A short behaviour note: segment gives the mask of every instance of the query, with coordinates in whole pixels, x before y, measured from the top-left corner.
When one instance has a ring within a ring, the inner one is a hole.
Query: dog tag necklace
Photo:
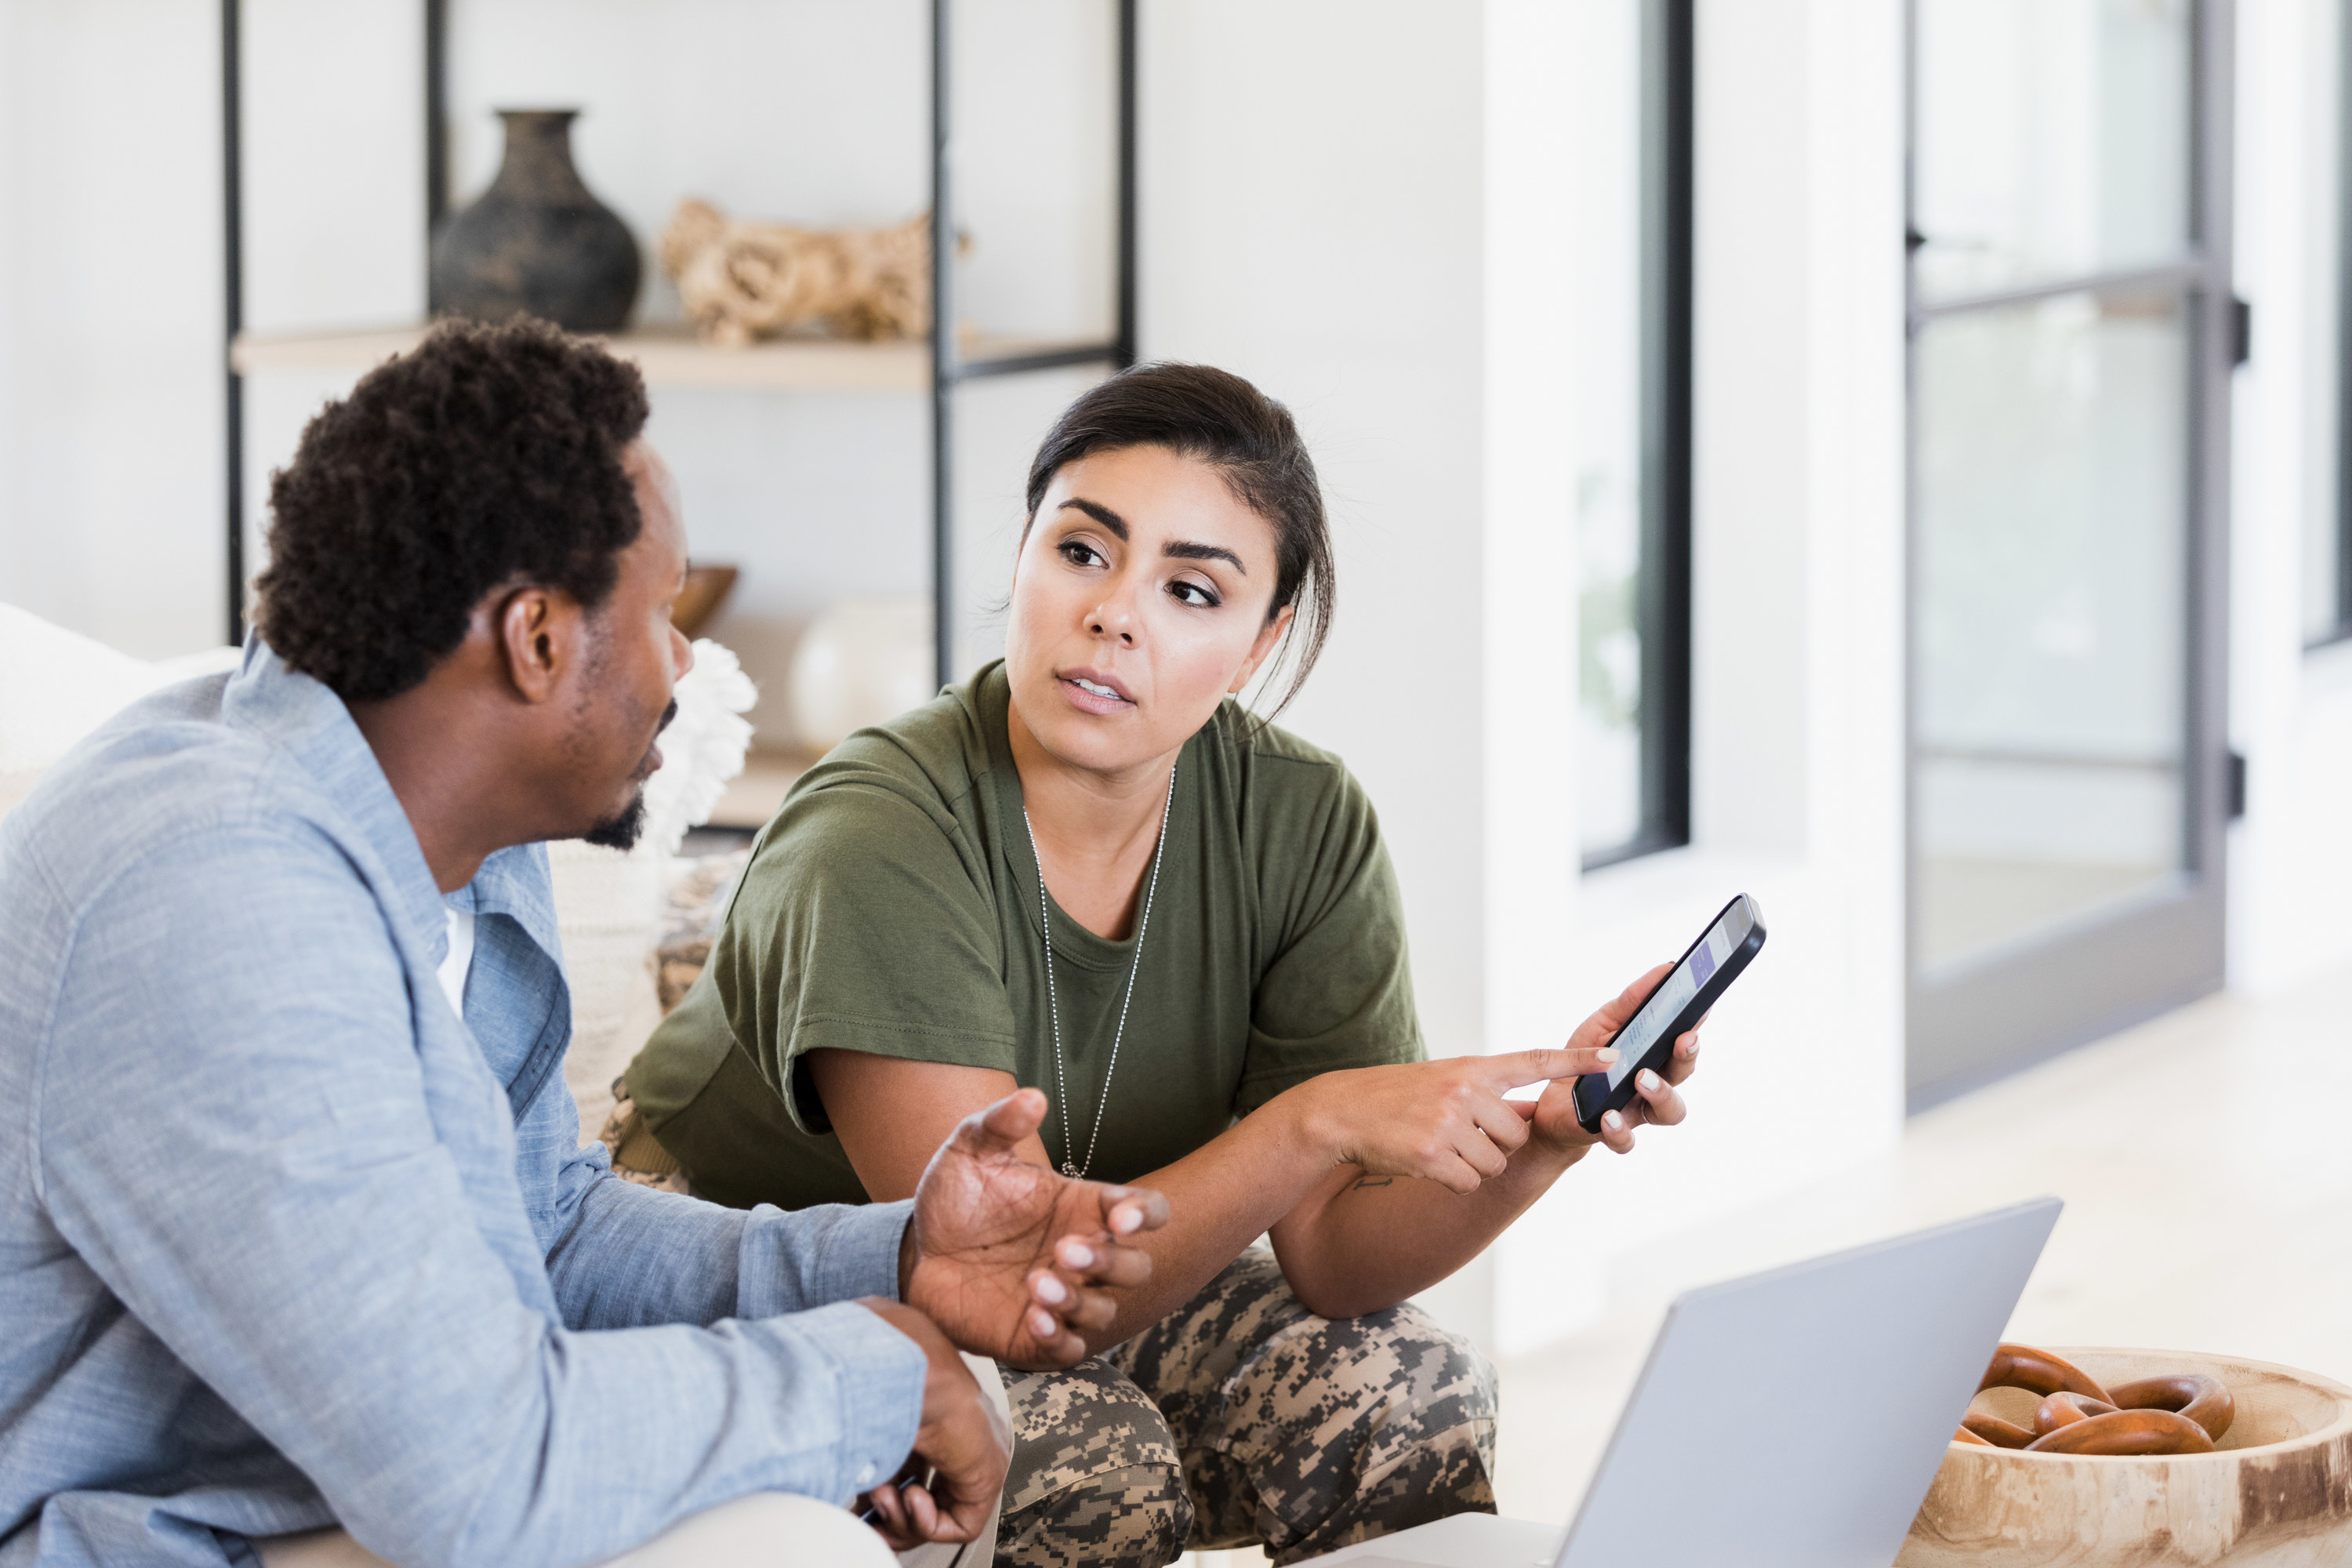
[[[1034,829],[1024,804],[1024,817],[1038,873],[1041,917],[1044,929],[1044,955],[1055,1057],[1057,1096],[1066,1131],[1066,1151],[1060,1172],[1072,1180],[1083,1179],[1094,1157],[1135,980],[1144,945],[1157,877],[1167,840],[1176,773],[1171,767],[1160,840],[1154,853],[1145,901],[1136,934],[1136,945],[1085,1162],[1075,1161],[1075,1136],[1069,1116],[1065,1059],[1058,1023],[1058,1007],[1054,978],[1050,927],[1050,902]]]

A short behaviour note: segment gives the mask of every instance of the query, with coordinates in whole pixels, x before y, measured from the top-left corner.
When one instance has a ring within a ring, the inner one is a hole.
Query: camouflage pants
[[[1479,1352],[1409,1304],[1343,1321],[1316,1317],[1296,1300],[1269,1252],[1247,1250],[1189,1303],[1124,1345],[1063,1373],[1004,1373],[1016,1432],[995,1561],[1023,1568],[1158,1568],[1186,1551],[1260,1543],[1281,1563],[1462,1511],[1491,1511],[1496,1396],[1493,1369]]]

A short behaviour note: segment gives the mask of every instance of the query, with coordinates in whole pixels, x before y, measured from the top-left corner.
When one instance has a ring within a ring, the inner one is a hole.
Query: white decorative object
[[[730,782],[741,773],[752,733],[751,724],[741,716],[757,701],[758,690],[731,650],[707,638],[694,643],[695,666],[674,690],[678,713],[662,734],[663,765],[646,783],[646,837],[667,853],[676,854],[687,831],[708,821]]]
[[[661,1019],[656,959],[667,899],[669,860],[688,830],[707,821],[729,782],[741,772],[752,729],[740,715],[756,700],[756,690],[731,650],[707,638],[695,643],[695,666],[674,689],[678,712],[662,735],[663,764],[646,784],[646,824],[637,846],[625,853],[572,840],[549,845],[564,963],[572,991],[573,1034],[564,1064],[565,1080],[580,1108],[582,1142],[592,1141],[614,1106],[611,1086]]]
[[[812,621],[795,650],[789,675],[790,700],[796,731],[805,746],[826,752],[857,729],[886,722],[935,696],[931,611],[925,602],[908,597],[843,600]]]

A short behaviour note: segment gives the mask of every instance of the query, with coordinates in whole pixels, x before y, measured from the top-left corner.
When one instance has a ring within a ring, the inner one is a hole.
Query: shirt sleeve
[[[560,1077],[550,1075],[516,1125],[518,1171],[565,1326],[598,1330],[776,1315],[870,1296],[897,1299],[898,1254],[912,1205],[817,1205],[786,1211],[763,1204],[747,1212],[628,1182],[614,1174],[605,1144],[580,1142],[577,1106]]]
[[[1292,774],[1272,782],[1266,793],[1286,795],[1294,809],[1253,815],[1262,842],[1248,847],[1252,863],[1261,867],[1262,922],[1271,945],[1254,991],[1248,1044],[1234,1110],[1244,1116],[1289,1088],[1327,1071],[1423,1059],[1424,1051],[1412,994],[1402,899],[1371,804],[1360,784],[1336,761],[1260,757],[1255,765]],[[1297,789],[1299,773],[1307,773],[1316,787]]]
[[[580,1185],[565,1206],[567,1222],[547,1257],[549,1272],[568,1327],[602,1330],[680,1322],[708,1325],[722,1319],[766,1317],[869,1296],[897,1299],[898,1251],[912,1204],[817,1206],[787,1212],[765,1204],[747,1212],[628,1182],[604,1170]],[[601,1145],[591,1145],[579,1163],[604,1152]]]
[[[514,1188],[480,1175],[499,1169],[478,1130],[505,1125],[504,1098],[491,1076],[424,1072],[406,979],[376,903],[327,841],[251,828],[199,835],[137,865],[86,910],[53,1009],[34,1109],[37,1194],[60,1233],[136,1319],[313,1483],[352,1536],[383,1558],[417,1564],[575,1564],[624,1551],[690,1515],[757,1489],[844,1501],[897,1465],[910,1447],[920,1407],[924,1356],[875,1315],[849,1302],[780,1316],[589,1332],[562,1326],[528,1299],[536,1245]],[[657,1211],[593,1197],[580,1216],[617,1247]],[[737,1237],[738,1300],[753,1247]],[[593,1305],[586,1319],[643,1315]],[[781,1270],[774,1302],[798,1289]]]
[[[810,1050],[828,1048],[1016,1072],[1015,1033],[1003,974],[1002,936],[987,883],[984,854],[945,811],[852,771],[789,800],[748,869],[712,953],[710,980],[730,1026],[804,1133],[827,1133],[831,1126],[797,1062]]]

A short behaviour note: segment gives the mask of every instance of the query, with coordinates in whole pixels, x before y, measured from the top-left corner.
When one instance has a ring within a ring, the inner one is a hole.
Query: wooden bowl
[[[735,585],[740,572],[735,566],[721,564],[691,564],[687,572],[685,585],[672,607],[672,623],[689,639],[695,637],[714,616]]]
[[[2352,1563],[2352,1388],[2292,1368],[2228,1357],[2176,1352],[2050,1347],[2106,1385],[2167,1373],[2208,1373],[2224,1382],[2237,1401],[2235,1421],[2210,1454],[2138,1458],[2044,1455],[1958,1444],[1951,1446],[1896,1560],[1897,1568],[2041,1568],[2050,1565],[2264,1564],[2274,1568]],[[2036,1397],[2021,1390],[1998,1388],[1979,1394],[1976,1407],[2030,1426]]]

